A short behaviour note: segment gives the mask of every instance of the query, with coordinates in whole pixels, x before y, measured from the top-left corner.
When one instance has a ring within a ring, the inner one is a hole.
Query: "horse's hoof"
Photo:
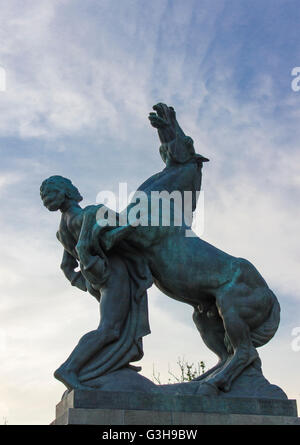
[[[219,389],[212,383],[206,382],[202,382],[204,383],[199,384],[199,386],[196,394],[198,395],[209,396],[218,396],[219,392]]]

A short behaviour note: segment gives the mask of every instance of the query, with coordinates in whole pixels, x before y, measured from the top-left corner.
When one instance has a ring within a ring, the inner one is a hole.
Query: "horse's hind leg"
[[[215,305],[206,308],[199,306],[194,307],[193,320],[204,342],[209,349],[216,354],[219,360],[215,366],[194,380],[202,380],[204,379],[216,371],[224,365],[230,356],[224,342],[225,332],[223,322],[218,313]]]
[[[234,274],[230,283],[218,290],[216,297],[216,303],[219,313],[223,320],[226,336],[233,347],[234,353],[231,359],[222,370],[209,381],[215,384],[220,388],[229,391],[233,380],[239,376],[245,368],[255,361],[258,357],[258,353],[253,345],[250,332],[263,325],[268,318],[274,301],[273,295],[268,288],[264,280],[252,264],[246,260],[241,259],[237,259],[233,265]]]
[[[229,391],[233,381],[245,368],[258,358],[258,354],[252,343],[249,328],[245,321],[241,318],[235,309],[231,307],[227,310],[220,311],[222,316],[224,325],[226,332],[234,351],[234,353],[229,363],[221,371],[211,378],[210,382],[216,385],[219,389],[223,389],[225,391]]]

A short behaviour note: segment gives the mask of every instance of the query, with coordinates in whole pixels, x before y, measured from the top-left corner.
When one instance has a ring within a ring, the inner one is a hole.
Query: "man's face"
[[[57,211],[62,205],[65,200],[65,194],[57,188],[54,186],[47,186],[41,193],[41,198],[45,207],[50,211]]]

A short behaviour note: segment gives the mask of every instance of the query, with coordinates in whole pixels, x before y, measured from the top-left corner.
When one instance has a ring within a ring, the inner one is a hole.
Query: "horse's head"
[[[159,103],[153,106],[154,112],[150,112],[149,117],[150,122],[152,126],[158,130],[159,139],[162,144],[165,144],[170,142],[176,140],[177,144],[183,144],[186,148],[185,152],[182,149],[182,154],[177,153],[178,159],[180,158],[185,159],[187,153],[191,154],[195,154],[195,157],[199,163],[207,162],[209,160],[201,155],[195,153],[194,146],[192,138],[185,135],[185,134],[179,125],[176,118],[176,114],[174,108],[162,103]],[[164,158],[162,154],[163,160]]]
[[[158,130],[158,133],[161,143],[165,143],[170,142],[179,136],[185,136],[177,121],[175,111],[173,107],[169,107],[165,104],[159,103],[153,106],[154,112],[150,112],[149,117],[152,126]]]

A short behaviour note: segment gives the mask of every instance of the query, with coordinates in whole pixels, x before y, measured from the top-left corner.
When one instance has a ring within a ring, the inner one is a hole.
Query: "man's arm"
[[[77,260],[64,249],[63,260],[62,258],[61,268],[65,275],[72,285],[77,287],[81,290],[86,292],[87,291],[99,301],[101,296],[99,290],[93,288],[92,284],[82,275],[81,271],[76,272],[75,269],[78,265]]]
[[[87,291],[86,283],[85,279],[80,271],[76,272],[75,270],[78,266],[78,263],[76,259],[68,252],[64,249],[63,258],[60,266],[63,272],[66,277],[70,282],[72,285],[77,287],[81,290],[85,292]]]

